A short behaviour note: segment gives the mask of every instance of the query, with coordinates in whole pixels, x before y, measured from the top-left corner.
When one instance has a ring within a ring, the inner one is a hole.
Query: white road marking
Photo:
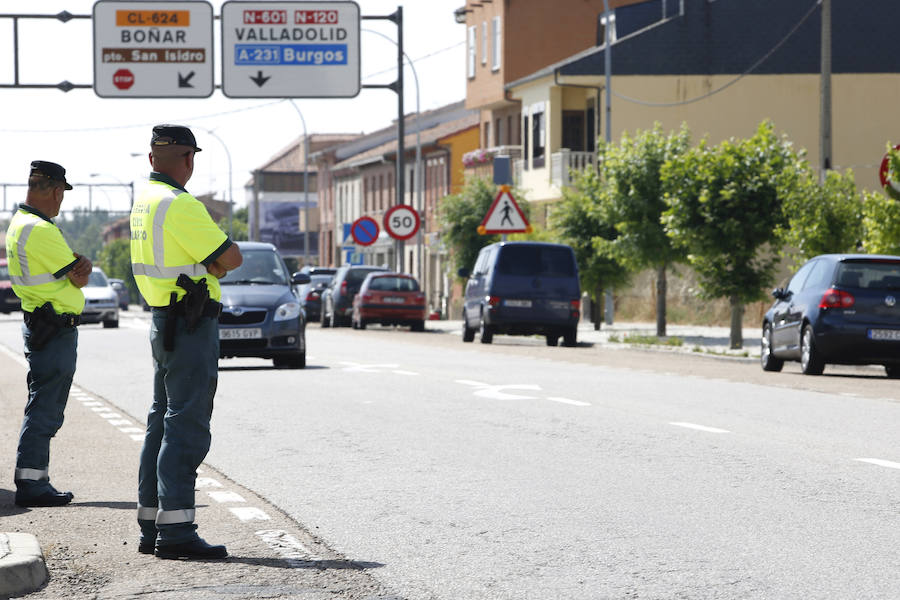
[[[710,433],[730,433],[730,431],[723,429],[684,422],[671,422],[670,425],[682,427]]]
[[[507,393],[503,391],[507,389],[524,390],[541,390],[540,386],[532,384],[519,384],[493,385],[467,380],[456,380],[456,382],[474,386],[478,388],[473,392],[476,396],[499,400],[514,400],[539,399],[534,396],[529,396]]]
[[[378,373],[385,369],[390,370],[396,369],[400,366],[395,363],[373,364],[364,364],[348,361],[341,361],[341,364],[348,365],[342,370],[349,372],[355,372]]]
[[[4,345],[0,345],[0,350],[9,356],[13,360],[22,366],[27,367],[29,366],[24,356],[11,350]]]
[[[254,507],[232,507],[228,509],[242,522],[246,522],[254,520],[270,520],[270,517],[265,512],[258,508]]]
[[[98,402],[96,403],[86,403],[85,406],[92,406],[91,410],[94,412],[105,412],[110,409],[102,403]]]
[[[271,548],[283,558],[295,561],[311,561],[318,560],[311,551],[292,535],[282,530],[260,530],[255,533]]]
[[[130,437],[133,441],[142,441],[146,438],[144,434],[131,434]]]
[[[566,398],[560,397],[547,397],[548,400],[561,403],[568,404],[575,406],[591,406],[591,404],[586,402],[574,400]]]
[[[107,413],[98,413],[98,416],[100,416],[105,419],[119,419],[122,417],[120,414],[113,412],[109,412]]]
[[[146,431],[142,428],[138,427],[120,427],[119,430],[120,431],[124,433],[140,433]]]
[[[131,421],[126,419],[112,419],[108,421],[108,423],[114,426],[127,426],[131,425]]]
[[[83,406],[90,407],[102,407],[104,403],[91,400],[92,401],[82,401]],[[92,410],[98,410],[100,409],[92,408]]]
[[[209,496],[219,503],[236,502],[245,503],[245,499],[236,492],[228,491],[210,491],[212,492],[207,492]]]
[[[221,483],[214,479],[206,477],[197,477],[196,480],[195,487],[199,489],[201,488],[214,487],[223,487]]]
[[[410,371],[400,370],[393,370],[393,373],[403,375],[418,376],[419,374],[420,373]]]
[[[857,458],[856,461],[858,461],[875,465],[890,468],[896,469],[900,469],[900,463],[874,458]]]

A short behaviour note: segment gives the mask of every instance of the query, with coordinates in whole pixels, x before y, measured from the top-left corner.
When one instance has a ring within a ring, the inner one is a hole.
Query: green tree
[[[122,279],[129,291],[131,302],[137,302],[139,295],[132,271],[130,249],[130,240],[123,238],[112,240],[99,251],[96,263],[106,273],[108,277]]]
[[[819,254],[855,251],[863,238],[863,197],[857,190],[852,171],[843,174],[833,171],[829,171],[823,184],[819,183],[817,174],[808,168],[808,163],[796,171],[796,178],[787,172],[783,178],[784,196],[782,207],[785,219],[778,227],[778,234],[785,248],[789,248],[792,261],[798,265]]]
[[[447,196],[441,200],[438,215],[442,230],[442,237],[451,252],[455,270],[472,268],[482,247],[500,240],[500,235],[480,235],[477,230],[498,192],[498,186],[483,178],[471,178],[465,185],[462,191],[458,194]],[[514,190],[513,195],[527,219],[531,208],[520,193]]]
[[[231,234],[230,236],[233,241],[245,241],[249,239],[249,235],[248,218],[249,212],[247,207],[241,207],[233,212],[231,223]],[[224,232],[229,233],[229,219],[225,215],[217,224]]]
[[[666,336],[667,271],[673,264],[686,260],[684,249],[673,244],[672,238],[667,235],[661,219],[663,212],[668,208],[663,197],[660,175],[662,165],[687,151],[690,144],[690,133],[684,125],[679,132],[664,134],[661,126],[658,122],[651,131],[638,131],[633,137],[625,133],[617,145],[601,147],[598,157],[601,177],[606,183],[599,195],[600,207],[605,222],[614,224],[616,235],[609,238],[600,235],[595,241],[595,245],[602,254],[606,254],[634,272],[650,267],[656,271],[657,314],[657,336]]]
[[[771,286],[778,257],[772,249],[778,240],[777,231],[784,225],[783,194],[790,188],[782,183],[803,166],[802,162],[786,140],[778,140],[771,123],[767,121],[761,124],[753,137],[746,139],[731,139],[711,148],[704,142],[663,166],[662,176],[668,208],[662,216],[667,232],[676,244],[687,251],[689,264],[697,271],[701,295],[707,298],[728,297],[731,307],[730,347],[735,349],[743,347],[742,320],[745,303],[763,299],[763,289]]]
[[[900,202],[892,198],[879,193],[865,192],[863,206],[863,226],[865,231],[863,243],[864,252],[875,254],[900,254]]]
[[[629,276],[628,269],[615,258],[598,250],[597,245],[602,245],[615,238],[616,232],[613,222],[606,221],[600,207],[600,199],[604,192],[604,185],[598,173],[592,169],[573,173],[574,180],[572,188],[564,188],[561,201],[554,207],[550,215],[550,224],[553,231],[557,233],[560,242],[570,245],[574,250],[579,269],[582,289],[588,292],[595,308],[594,321],[595,329],[599,329],[601,321],[599,311],[604,288],[616,287],[625,283]]]

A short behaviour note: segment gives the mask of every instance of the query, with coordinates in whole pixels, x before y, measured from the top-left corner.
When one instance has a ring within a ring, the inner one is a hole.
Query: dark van
[[[481,343],[491,343],[494,334],[522,335],[545,335],[547,345],[555,347],[562,336],[564,346],[575,346],[577,342],[577,326],[580,315],[580,287],[576,260],[572,248],[566,245],[536,242],[501,242],[484,247],[479,254],[471,274],[463,268],[459,274],[464,277],[468,276],[463,307],[463,342],[472,342],[478,329]]]

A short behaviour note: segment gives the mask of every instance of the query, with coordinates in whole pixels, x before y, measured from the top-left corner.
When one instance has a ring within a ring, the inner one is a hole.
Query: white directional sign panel
[[[93,9],[94,43],[94,91],[100,97],[154,98],[159,97],[210,97],[214,89],[213,46],[213,10],[210,2],[189,0],[164,2],[142,1],[98,0]]]
[[[228,1],[223,4],[221,14],[222,36],[222,89],[225,96],[247,98],[284,97],[354,97],[360,92],[360,8],[355,2],[306,2]]]

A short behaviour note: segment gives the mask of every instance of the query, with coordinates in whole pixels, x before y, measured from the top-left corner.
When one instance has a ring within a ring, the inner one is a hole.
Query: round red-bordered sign
[[[353,222],[350,229],[350,233],[356,243],[360,245],[367,246],[372,244],[377,240],[380,230],[377,221],[371,217],[363,216]]]
[[[384,227],[388,234],[395,239],[400,240],[405,240],[411,238],[418,232],[420,225],[420,218],[418,213],[415,209],[408,205],[396,205],[389,209],[385,214],[383,220]]]
[[[119,90],[127,90],[134,84],[135,78],[134,74],[129,69],[118,69],[113,75],[113,83]]]
[[[889,196],[896,200],[900,200],[900,182],[891,182],[888,178],[890,158],[888,153],[886,153],[883,158],[879,171],[879,179],[882,187]],[[900,150],[900,144],[893,147],[896,150]]]

